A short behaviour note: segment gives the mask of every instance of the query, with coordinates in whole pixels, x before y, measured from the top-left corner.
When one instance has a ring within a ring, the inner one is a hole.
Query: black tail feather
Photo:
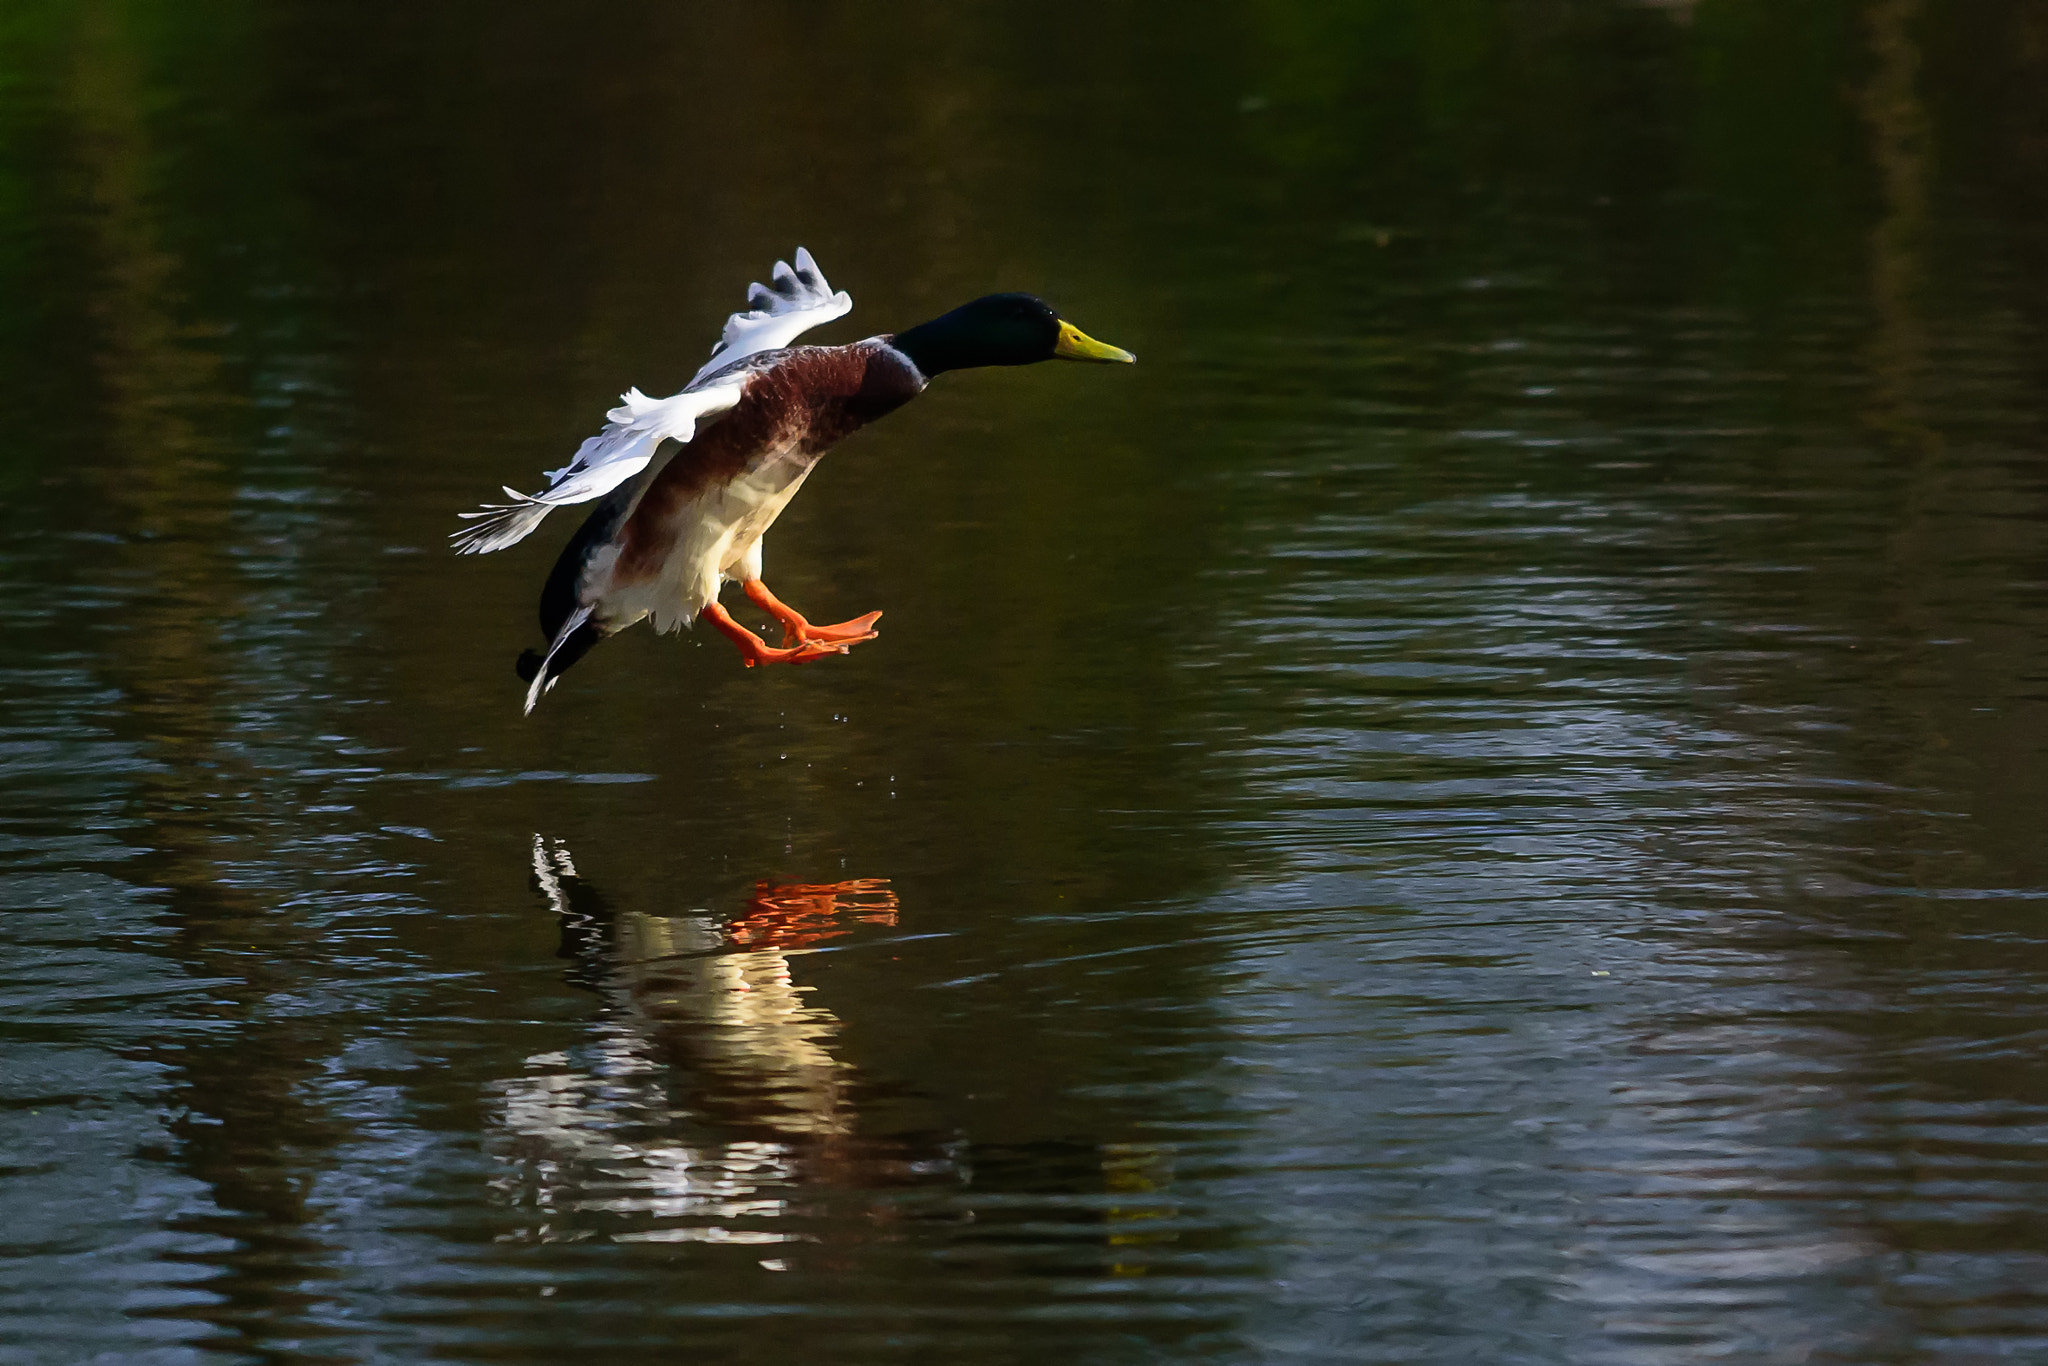
[[[644,488],[681,446],[673,441],[663,441],[647,468],[603,497],[559,555],[542,590],[539,606],[540,627],[552,643],[548,651],[525,650],[515,663],[518,676],[529,685],[526,710],[530,713],[540,696],[567,670],[611,631],[592,619],[596,605],[582,603],[581,588],[591,555],[617,532]],[[569,628],[581,616],[581,624]]]
[[[531,686],[540,677],[539,687],[530,687],[528,711],[532,710],[532,703],[553,686],[556,680],[608,634],[597,622],[586,620],[570,632],[548,656],[531,649],[522,652],[515,665],[518,675]],[[543,667],[547,672],[542,679]]]

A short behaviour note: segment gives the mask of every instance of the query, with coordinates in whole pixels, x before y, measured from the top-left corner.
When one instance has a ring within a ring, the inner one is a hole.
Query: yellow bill
[[[1136,357],[1130,352],[1092,339],[1068,322],[1060,321],[1059,336],[1053,353],[1057,357],[1071,360],[1108,363],[1134,363]]]

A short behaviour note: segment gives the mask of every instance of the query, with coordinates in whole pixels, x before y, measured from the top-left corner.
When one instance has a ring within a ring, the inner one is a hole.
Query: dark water
[[[2048,547],[2048,19],[2024,0],[944,6],[425,5],[18,0],[0,28],[0,1362],[1134,1361],[1948,1363],[2048,1360]],[[513,553],[457,561],[441,549],[457,510],[559,463],[627,383],[662,393],[688,378],[744,284],[802,241],[858,303],[834,341],[908,324],[990,288],[1035,288],[1140,366],[964,373],[832,456],[770,538],[770,581],[817,619],[886,608],[882,639],[814,669],[748,671],[710,634],[619,637],[522,721],[511,666],[566,516]]]

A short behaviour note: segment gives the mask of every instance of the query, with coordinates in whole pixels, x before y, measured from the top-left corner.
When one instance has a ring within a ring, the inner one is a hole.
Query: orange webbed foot
[[[877,610],[855,619],[829,626],[815,626],[799,617],[796,622],[784,622],[784,644],[788,645],[797,641],[837,642],[851,644],[877,638],[878,633],[873,626],[883,613]]]
[[[714,602],[703,608],[703,615],[736,646],[746,667],[779,663],[804,664],[832,655],[847,653],[855,640],[810,640],[780,648],[767,645],[760,637],[732,618],[719,603]]]
[[[874,624],[883,613],[876,611],[855,619],[829,626],[816,626],[775,596],[761,579],[748,579],[742,586],[750,599],[776,619],[784,627],[784,646],[813,643],[832,643],[849,645],[876,638]]]
[[[763,664],[785,663],[804,664],[833,655],[846,654],[850,644],[818,641],[802,643],[792,647],[778,648],[761,643],[757,649],[742,647],[743,665],[750,668]]]

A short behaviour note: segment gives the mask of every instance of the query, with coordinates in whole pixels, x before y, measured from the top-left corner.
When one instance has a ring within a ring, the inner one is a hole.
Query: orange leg
[[[778,648],[769,646],[758,636],[739,623],[715,600],[703,609],[702,614],[738,648],[747,667],[776,663],[807,663],[829,655],[846,653],[851,642],[807,641],[792,648]]]
[[[748,597],[780,622],[784,630],[784,646],[819,642],[852,644],[876,638],[874,624],[882,614],[879,610],[833,626],[813,626],[799,613],[776,597],[760,579],[747,579],[742,586]]]

